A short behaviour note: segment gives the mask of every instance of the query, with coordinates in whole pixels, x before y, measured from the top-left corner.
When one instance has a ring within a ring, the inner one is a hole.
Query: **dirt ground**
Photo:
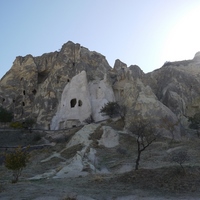
[[[157,170],[139,170],[139,172],[130,172],[123,175],[92,175],[85,177],[62,179],[48,179],[29,181],[22,178],[18,183],[12,184],[8,179],[3,181],[1,179],[1,188],[0,199],[14,199],[19,200],[24,199],[57,199],[61,200],[80,199],[99,199],[97,200],[109,199],[158,199],[162,200],[167,199],[199,199],[200,192],[199,183],[199,172],[189,174],[171,179],[169,178],[168,173],[161,174],[164,169]]]
[[[43,173],[53,168],[58,169],[59,164],[62,160],[55,158],[43,163],[41,161],[53,153],[59,151],[64,148],[69,138],[67,137],[61,142],[56,138],[57,143],[53,146],[47,146],[37,149],[32,149],[30,161],[27,166],[23,171],[18,183],[14,184],[11,183],[12,173],[6,169],[4,165],[0,165],[0,199],[5,200],[41,200],[45,199],[54,200],[117,200],[148,200],[146,199],[154,200],[179,199],[186,200],[191,199],[195,200],[200,198],[200,147],[198,138],[176,142],[170,142],[170,140],[160,140],[151,145],[142,155],[140,165],[139,171],[132,170],[121,174],[117,173],[122,163],[127,163],[134,166],[134,161],[136,154],[136,148],[133,138],[126,135],[121,135],[120,140],[120,145],[114,148],[109,149],[101,147],[96,148],[99,158],[99,167],[105,166],[111,172],[107,174],[92,173],[86,176],[82,176],[75,178],[64,178],[56,179],[52,177],[36,180],[28,179],[35,175]],[[38,144],[42,143],[38,134],[33,135],[32,139],[28,141],[26,135],[31,133],[19,133],[15,136],[15,140],[11,139],[13,133],[7,133],[7,140],[0,132],[0,138],[5,138],[0,141],[1,148],[6,142],[7,145],[18,145],[16,144],[26,145],[31,143]],[[190,156],[190,161],[184,164],[184,171],[176,164],[169,163],[166,158],[168,153],[166,153],[176,148],[182,148],[187,149]],[[67,152],[63,152],[63,156],[67,158],[72,157],[76,151],[80,149],[81,145],[78,145]],[[5,150],[1,149],[1,159]],[[12,142],[9,144],[8,140]]]

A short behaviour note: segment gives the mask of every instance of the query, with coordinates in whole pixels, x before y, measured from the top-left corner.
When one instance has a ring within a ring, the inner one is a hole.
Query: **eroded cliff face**
[[[48,53],[38,57],[34,57],[30,55],[23,57],[17,57],[13,64],[12,68],[7,73],[1,80],[0,85],[0,104],[4,107],[13,111],[15,116],[15,120],[21,120],[28,117],[36,119],[38,128],[45,128],[50,129],[52,119],[56,114],[63,95],[63,91],[65,87],[70,88],[70,96],[65,100],[67,100],[66,104],[70,104],[71,100],[75,98],[77,95],[81,95],[78,90],[73,91],[73,88],[78,84],[83,88],[87,88],[90,82],[95,81],[98,85],[104,79],[105,75],[111,68],[103,55],[96,52],[92,52],[85,48],[80,46],[80,44],[76,44],[69,42],[64,44],[59,52]],[[80,73],[85,70],[87,80],[76,80],[83,82],[77,83],[74,81],[72,85],[71,80]],[[78,117],[74,117],[73,114],[68,113],[69,117],[71,115],[72,119],[79,119]],[[82,102],[83,106],[88,102]],[[79,118],[83,121],[83,115]],[[88,117],[88,113],[86,113],[86,117]],[[74,93],[74,96],[71,94]]]
[[[182,123],[186,123],[188,117],[192,117],[195,113],[200,112],[200,90],[199,86],[200,82],[200,59],[197,53],[194,58],[194,59],[190,60],[175,62],[171,62],[165,63],[163,67],[150,73],[146,74],[144,79],[145,84],[150,86],[160,102],[167,106],[182,122]]]
[[[187,117],[191,116],[200,111],[200,88],[198,87],[200,82],[200,57],[198,52],[195,56],[193,60],[167,63],[161,68],[150,73],[146,74],[137,66],[133,65],[129,67],[124,63],[117,59],[112,69],[104,56],[72,42],[68,42],[64,44],[59,52],[48,53],[41,56],[35,57],[28,55],[24,57],[17,57],[11,68],[0,81],[0,105],[13,111],[15,116],[15,120],[21,121],[29,117],[34,118],[37,122],[36,127],[47,129],[60,129],[84,124],[85,119],[92,117],[96,121],[101,121],[107,117],[101,115],[100,111],[104,104],[110,101],[116,101],[120,104],[124,105],[128,108],[125,120],[128,125],[137,112],[145,118],[150,118],[154,121],[159,124],[162,119],[167,117],[170,121],[176,125],[177,138],[180,138],[180,125],[187,126]]]
[[[175,133],[173,137],[176,139],[181,139],[181,128],[179,120],[175,114],[165,105],[160,101],[158,99],[149,85],[145,85],[143,81],[145,75],[142,71],[138,66],[132,66],[128,67],[124,64],[117,60],[113,70],[117,70],[117,81],[113,84],[113,88],[115,93],[116,100],[121,104],[127,106],[126,119],[125,117],[126,123],[127,128],[136,116],[141,116],[145,119],[150,119],[158,128],[164,136],[168,137],[172,137],[172,133],[168,130],[164,130],[163,119],[167,119],[168,122],[172,124],[176,124],[174,127],[174,131]]]
[[[111,101],[115,101],[115,98],[112,87],[109,84],[105,78],[102,80],[93,80],[88,83],[86,71],[83,71],[73,77],[71,81],[65,87],[62,93],[61,99],[56,113],[52,120],[51,125],[51,130],[57,130],[63,128],[67,128],[83,124],[85,120],[91,117],[96,121],[100,121],[106,119],[107,117],[101,115],[100,110],[107,102]]]

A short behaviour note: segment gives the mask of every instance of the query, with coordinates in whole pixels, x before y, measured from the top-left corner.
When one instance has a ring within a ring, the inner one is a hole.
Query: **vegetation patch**
[[[120,131],[122,131],[124,128],[124,124],[125,126],[124,120],[121,118],[116,121],[107,122],[106,125],[108,125],[114,129]]]
[[[75,156],[77,152],[77,151],[81,151],[83,147],[83,145],[81,144],[77,144],[79,145],[75,145],[63,151],[62,150],[61,156],[67,159],[69,159]]]
[[[96,127],[98,128],[90,135],[89,140],[92,140],[93,141],[92,146],[97,148],[98,146],[98,140],[100,140],[103,134],[102,126],[98,126],[100,127]]]
[[[52,166],[56,166],[54,165],[61,163],[59,162],[63,161],[63,159],[56,157],[52,157],[51,159],[45,162],[41,162],[44,163],[46,164],[44,165],[46,165],[49,166],[47,165]]]
[[[20,147],[16,148],[14,152],[8,153],[5,154],[5,167],[9,169],[10,170],[12,170],[13,174],[13,178],[12,183],[17,183],[23,169],[24,168],[26,167],[27,163],[29,160],[30,156],[27,150],[28,149],[23,149],[19,146]]]
[[[185,169],[185,173],[178,167],[170,166],[172,167],[168,167],[153,169],[140,169],[125,173],[119,176],[116,181],[127,183],[134,185],[136,190],[137,189],[154,190],[178,193],[182,193],[199,191],[200,190],[199,181],[200,171],[200,167],[186,167]]]

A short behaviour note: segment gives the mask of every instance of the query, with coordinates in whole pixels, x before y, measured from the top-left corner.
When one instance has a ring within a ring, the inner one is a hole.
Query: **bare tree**
[[[166,128],[164,129],[169,130],[170,134],[171,132],[172,138],[172,142],[174,139],[174,134],[175,128],[179,123],[178,119],[176,122],[172,121],[173,120],[168,117],[166,115],[165,117],[161,119],[162,124],[161,122],[161,128]]]
[[[139,118],[141,119],[137,119],[133,121],[132,121],[128,129],[128,130],[136,136],[137,146],[137,157],[136,161],[135,170],[138,170],[139,168],[139,164],[141,156],[141,153],[157,139],[158,135],[156,129],[152,124],[150,121],[143,119]]]
[[[178,163],[183,170],[184,171],[183,163],[184,163],[190,160],[190,158],[186,150],[181,150],[173,152],[169,155],[169,158],[170,162],[174,162]]]

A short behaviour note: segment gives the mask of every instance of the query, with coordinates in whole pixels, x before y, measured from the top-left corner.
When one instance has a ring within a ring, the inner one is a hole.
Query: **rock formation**
[[[146,74],[144,80],[145,84],[150,86],[160,102],[166,106],[181,120],[183,125],[187,120],[187,118],[192,116],[196,113],[200,112],[200,106],[199,108],[200,98],[200,90],[199,86],[200,82],[200,67],[199,69],[200,64],[199,53],[197,53],[194,58],[195,59],[190,60],[175,62],[168,62],[164,64],[161,68],[150,73]]]
[[[72,42],[68,42],[64,44],[59,52],[47,53],[37,57],[30,55],[23,57],[17,57],[11,68],[0,81],[0,105],[14,112],[14,121],[22,121],[27,118],[33,118],[37,121],[36,126],[38,128],[55,130],[59,129],[63,129],[84,124],[86,119],[91,118],[97,122],[107,118],[100,114],[100,110],[104,104],[110,101],[116,101],[120,104],[124,105],[128,108],[125,120],[127,126],[137,112],[144,117],[150,118],[159,124],[162,119],[166,117],[173,123],[176,124],[176,136],[180,139],[180,127],[187,127],[187,117],[191,116],[200,111],[199,103],[200,99],[199,77],[200,73],[200,53],[198,52],[192,60],[165,63],[161,68],[150,73],[145,74],[137,65],[128,66],[119,60],[116,60],[114,67],[109,66],[105,56],[81,46]]]
[[[112,90],[106,78],[106,74],[111,68],[103,55],[96,52],[92,52],[85,48],[71,42],[67,42],[61,49],[60,52],[49,53],[38,57],[34,57],[30,55],[23,57],[17,57],[13,64],[13,66],[1,80],[0,85],[0,104],[4,107],[13,111],[15,116],[15,120],[21,120],[28,117],[36,119],[38,128],[50,129],[50,127],[55,128],[61,128],[66,126],[66,120],[72,121],[72,123],[81,123],[92,114],[95,120],[101,120],[103,117],[98,112],[102,105],[103,105],[109,101],[114,101],[114,96]],[[85,117],[79,114],[80,112],[84,113]],[[59,115],[61,119],[57,119]],[[62,102],[66,100],[67,102]]]

